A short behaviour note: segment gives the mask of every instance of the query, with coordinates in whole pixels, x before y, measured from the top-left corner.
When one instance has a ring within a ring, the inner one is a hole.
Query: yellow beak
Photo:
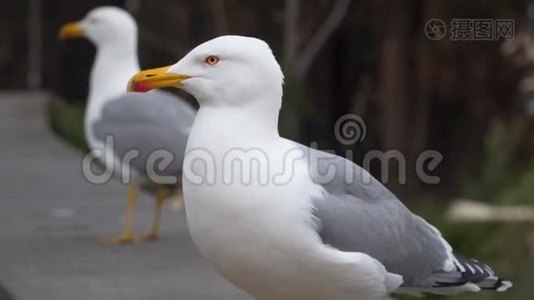
[[[165,67],[143,70],[133,76],[128,82],[127,91],[134,92],[146,92],[154,89],[166,87],[178,87],[182,85],[182,81],[183,81],[192,77],[185,75],[169,73],[166,71],[172,66],[165,66]]]
[[[66,23],[60,30],[59,33],[59,38],[62,39],[71,39],[81,37],[83,34],[83,30],[79,23],[77,22]]]

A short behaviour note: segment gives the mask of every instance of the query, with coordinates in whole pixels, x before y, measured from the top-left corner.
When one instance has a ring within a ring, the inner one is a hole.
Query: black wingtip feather
[[[494,272],[489,266],[474,259],[465,258],[457,256],[457,260],[455,261],[456,271],[462,276],[451,282],[446,282],[436,281],[436,285],[433,287],[448,287],[461,286],[469,283],[473,283],[477,285],[482,289],[487,290],[494,290],[500,292],[502,292],[513,286],[510,281],[497,277]]]

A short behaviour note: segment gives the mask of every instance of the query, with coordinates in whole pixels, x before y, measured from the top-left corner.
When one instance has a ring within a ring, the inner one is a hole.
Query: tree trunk
[[[411,118],[409,89],[411,85],[408,58],[409,51],[408,47],[411,43],[408,32],[411,6],[404,1],[396,0],[385,0],[381,9],[383,15],[381,19],[385,22],[382,29],[381,58],[381,68],[379,72],[380,84],[380,93],[379,111],[381,111],[380,123],[381,137],[381,142],[383,150],[398,150],[403,154],[408,166],[412,166],[413,157],[410,145],[412,140],[412,135],[410,123]],[[397,164],[389,164],[391,188],[398,191],[402,190],[399,185],[399,172]]]

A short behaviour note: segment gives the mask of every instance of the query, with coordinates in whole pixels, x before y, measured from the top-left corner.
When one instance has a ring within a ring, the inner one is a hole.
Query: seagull
[[[207,260],[229,281],[258,299],[390,299],[391,292],[418,295],[429,293],[448,295],[485,289],[502,292],[512,286],[510,282],[497,277],[492,269],[484,263],[456,255],[437,229],[410,211],[385,187],[362,168],[345,158],[310,148],[279,136],[277,127],[282,101],[284,75],[268,44],[256,38],[237,36],[222,36],[199,45],[174,65],[142,71],[131,78],[128,90],[141,92],[164,87],[177,87],[193,95],[200,104],[188,141],[183,171],[184,199],[189,230],[196,245]]]
[[[137,24],[129,13],[119,8],[105,6],[90,10],[82,20],[64,25],[60,31],[60,37],[64,39],[87,37],[96,47],[97,51],[91,72],[89,93],[84,123],[85,136],[93,153],[109,151],[113,156],[108,160],[103,154],[100,157],[107,170],[112,170],[113,174],[120,176],[132,175],[128,189],[128,205],[124,230],[122,235],[103,240],[109,243],[116,244],[132,243],[147,240],[157,239],[160,234],[160,222],[163,203],[170,195],[168,185],[158,184],[155,194],[156,202],[155,217],[151,232],[147,235],[134,235],[132,225],[139,186],[148,181],[155,181],[148,177],[150,169],[150,156],[158,151],[166,151],[171,154],[173,161],[157,174],[180,178],[182,161],[188,136],[196,113],[194,109],[182,99],[166,92],[156,91],[145,94],[137,94],[127,93],[124,87],[131,76],[140,71],[137,53]],[[118,174],[127,167],[131,167],[132,174]],[[129,155],[135,155],[133,159],[127,162]]]

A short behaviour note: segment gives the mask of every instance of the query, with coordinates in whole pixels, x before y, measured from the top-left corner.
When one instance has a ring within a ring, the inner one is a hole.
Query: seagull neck
[[[254,137],[255,138],[279,138],[278,125],[278,117],[279,113],[278,109],[267,109],[263,108],[260,112],[259,107],[244,106],[246,107],[230,106],[219,106],[207,105],[201,106],[198,113],[201,117],[200,122],[206,121],[205,124],[212,127],[211,129],[222,134],[240,135],[246,138]]]
[[[126,85],[131,76],[140,70],[137,55],[137,51],[135,47],[122,44],[122,46],[114,45],[98,46],[96,55],[91,72],[88,106],[88,114],[97,115],[102,105],[107,101],[121,95],[126,92]]]

